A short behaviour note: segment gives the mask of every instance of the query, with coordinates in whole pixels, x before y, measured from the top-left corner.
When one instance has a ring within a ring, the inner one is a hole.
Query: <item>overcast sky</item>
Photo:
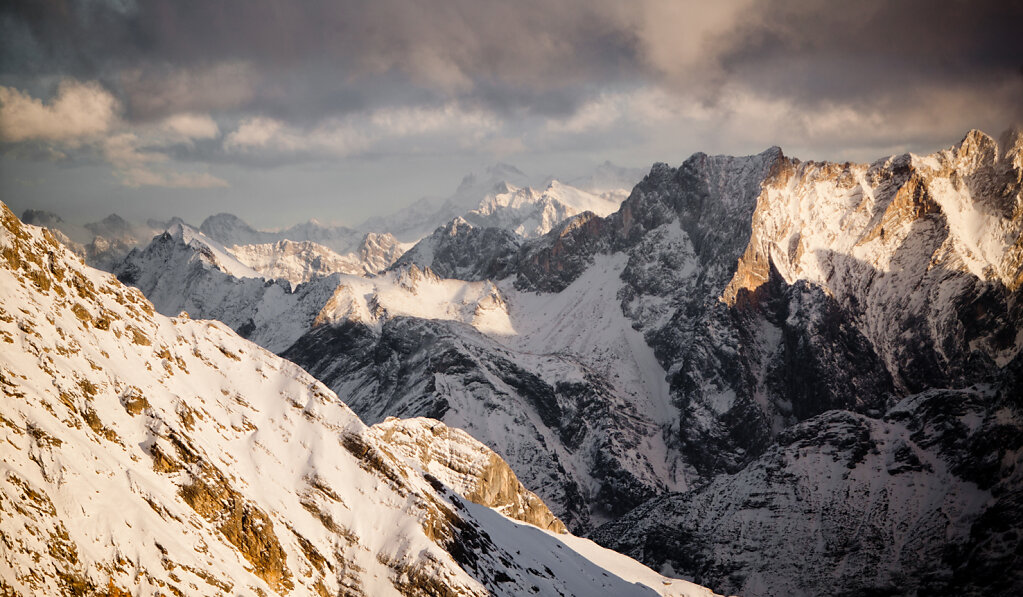
[[[450,195],[463,175],[500,160],[531,174],[570,178],[607,159],[620,165],[648,167],[654,160],[677,164],[694,152],[749,154],[775,144],[800,159],[869,160],[898,151],[929,151],[955,143],[972,127],[994,134],[1023,119],[1023,1],[864,0],[846,3],[799,0],[676,1],[668,0],[82,0],[5,0],[0,6],[0,194],[19,213],[29,206],[53,210],[73,221],[93,221],[113,211],[134,219],[179,215],[196,224],[212,212],[231,211],[259,226],[287,225],[310,218],[355,225],[368,216],[392,211],[424,195]]]

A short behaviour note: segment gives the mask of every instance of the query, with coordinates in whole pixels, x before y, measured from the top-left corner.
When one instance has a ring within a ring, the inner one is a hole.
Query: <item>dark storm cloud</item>
[[[190,163],[264,165],[356,156],[504,152],[613,152],[626,146],[655,151],[753,151],[772,144],[798,147],[816,157],[834,157],[839,150],[861,158],[949,143],[973,126],[993,132],[1023,117],[1023,48],[1018,30],[1023,18],[1023,1],[936,2],[866,0],[842,5],[809,0],[737,0],[713,3],[690,0],[382,0],[290,1],[278,0],[8,0],[0,5],[0,91],[6,87],[7,114],[19,113],[0,132],[5,139],[59,139],[55,127],[76,146],[93,143],[103,155],[121,155],[120,164]],[[161,130],[166,118],[184,114],[211,116],[219,126],[217,135],[174,145]],[[134,135],[133,141],[90,138],[75,130]],[[95,95],[93,104],[60,100],[63,88],[71,99]]]
[[[563,107],[565,89],[595,81],[616,80],[635,68],[635,37],[619,18],[626,7],[592,0],[555,3],[536,1],[456,0],[442,3],[393,0],[292,3],[266,0],[228,0],[209,2],[159,0],[130,3],[50,1],[5,3],[2,29],[10,32],[2,63],[4,75],[47,72],[106,81],[124,95],[130,115],[151,118],[176,111],[236,108],[298,113],[315,118],[331,111],[359,109],[371,102],[392,102],[460,96],[473,97],[500,107],[510,104]]]
[[[711,4],[702,2],[582,0],[554,1],[449,0],[437,3],[406,0],[284,2],[280,0],[144,1],[15,0],[4,3],[2,75],[8,79],[31,74],[69,75],[83,80],[98,79],[121,96],[130,118],[150,119],[182,111],[244,111],[300,121],[382,105],[435,103],[454,98],[503,113],[567,114],[601,88],[657,84],[712,104],[739,86],[756,93],[808,106],[822,102],[896,109],[900,103],[918,102],[934,89],[980,89],[994,101],[1009,104],[1021,85],[1023,3],[998,0],[947,2],[871,0],[840,5],[809,0],[772,0]]]
[[[804,0],[766,0],[740,18],[722,41],[717,60],[728,78],[739,78],[759,90],[804,101],[848,101],[928,88],[951,86],[984,86],[1016,79],[1023,60],[1023,3],[1001,0],[937,2],[925,0],[890,2],[881,0],[847,3],[840,6]]]

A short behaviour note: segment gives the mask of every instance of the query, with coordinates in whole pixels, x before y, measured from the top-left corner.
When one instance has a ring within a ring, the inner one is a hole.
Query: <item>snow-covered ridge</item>
[[[534,493],[524,488],[506,462],[490,449],[462,430],[449,427],[437,420],[425,418],[401,419],[389,417],[384,421],[373,425],[368,432],[387,445],[397,455],[425,474],[430,474],[460,495],[465,496],[475,503],[492,507],[508,517],[559,533],[565,533],[565,526]]]
[[[402,240],[417,242],[454,219],[461,218],[475,226],[500,228],[529,239],[545,234],[566,218],[588,211],[604,216],[616,210],[642,175],[639,171],[604,163],[589,175],[568,183],[551,178],[538,185],[515,167],[501,164],[492,167],[484,174],[466,176],[453,195],[443,199],[423,199],[391,216],[372,218],[362,225],[362,229],[390,232]]]
[[[206,267],[214,268],[226,274],[239,278],[258,278],[262,277],[261,273],[238,260],[228,249],[190,226],[177,222],[164,233],[175,243],[184,246],[193,250],[199,263]]]
[[[1023,281],[1020,237],[1023,232],[1023,201],[1020,178],[1023,174],[1019,161],[1020,131],[1009,131],[1001,151],[994,139],[979,131],[971,131],[958,146],[927,156],[892,156],[869,165],[789,161],[784,171],[765,183],[753,218],[754,238],[726,295],[734,295],[739,285],[750,288],[741,278],[750,275],[751,263],[769,258],[787,282],[803,279],[843,292],[830,277],[836,266],[828,260],[831,255],[855,259],[883,273],[905,265],[899,252],[911,236],[939,235],[943,241],[932,253],[913,255],[908,258],[968,272],[982,280],[996,280],[1013,290]],[[927,219],[936,219],[940,227],[932,231],[921,229]]]
[[[978,334],[960,312],[964,302],[995,301],[999,306],[978,307],[985,312],[1005,312],[1012,320],[1018,317],[1008,297],[1023,284],[1023,170],[1019,163],[1020,132],[1008,131],[1002,148],[986,134],[972,130],[958,146],[923,157],[911,155],[889,157],[869,165],[787,161],[764,185],[752,221],[752,236],[722,299],[730,304],[756,293],[775,271],[788,285],[804,281],[821,288],[846,308],[886,362],[897,383],[915,384],[904,380],[906,333],[931,339],[946,372],[956,369],[958,356],[977,349],[1001,367],[1023,349],[1023,329],[1014,333],[995,327]]]
[[[545,532],[464,500],[435,476],[429,478],[369,429],[325,387],[293,365],[238,337],[219,323],[160,316],[137,291],[119,284],[112,276],[87,268],[42,230],[23,225],[0,204],[0,335],[5,356],[0,367],[0,437],[6,447],[0,471],[0,528],[7,544],[0,561],[4,586],[24,594],[127,591],[136,594],[326,594],[408,595],[439,592],[469,595],[571,594],[710,595],[706,589],[659,575],[633,561],[581,539]]]
[[[441,279],[428,270],[422,271],[415,267],[400,267],[372,278],[336,273],[294,286],[284,280],[264,281],[261,275],[238,261],[224,249],[200,233],[182,228],[179,234],[160,235],[145,249],[132,252],[115,272],[122,281],[140,288],[162,314],[171,315],[184,311],[196,317],[218,319],[248,338],[275,352],[281,352],[314,326],[348,320],[360,322],[377,329],[390,318],[404,316],[457,321],[476,326],[485,331],[501,334],[512,333],[501,295],[492,283]]]
[[[599,216],[606,216],[618,209],[624,196],[607,194],[603,196],[590,193],[554,180],[542,191],[527,187],[520,188],[507,184],[499,185],[480,202],[479,206],[462,216],[467,222],[479,227],[494,227],[511,231],[524,238],[532,238],[544,235],[565,219],[586,211],[592,212]]]
[[[335,273],[362,275],[373,275],[387,268],[412,245],[399,242],[390,234],[368,233],[364,237],[356,252],[341,255],[325,246],[309,241],[280,240],[273,243],[245,245],[234,245],[228,249],[235,258],[267,279],[284,279],[295,285]]]
[[[365,278],[353,276],[341,276],[333,294],[317,315],[313,325],[320,325],[351,321],[368,325],[377,329],[390,318],[406,316],[458,322],[468,324],[486,333],[505,335],[514,333],[505,302],[496,285],[491,282],[471,282],[438,278],[430,269],[422,270],[413,265],[398,268],[374,278]]]

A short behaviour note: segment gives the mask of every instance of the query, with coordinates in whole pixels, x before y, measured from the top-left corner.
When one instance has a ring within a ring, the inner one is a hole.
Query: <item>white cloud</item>
[[[229,186],[227,182],[206,172],[182,172],[169,169],[164,165],[170,160],[166,154],[146,148],[144,139],[135,133],[120,133],[104,139],[102,146],[102,152],[106,160],[114,166],[117,178],[126,186],[134,187],[153,186],[172,188],[212,188]]]
[[[95,82],[82,83],[74,80],[65,80],[58,87],[57,95],[47,104],[17,89],[0,86],[0,139],[13,142],[39,140],[73,142],[85,137],[99,135],[108,131],[115,123],[120,106],[115,97]]]
[[[319,153],[337,156],[344,156],[352,154],[365,147],[365,143],[360,134],[344,121],[333,119],[323,122],[309,130],[303,130],[274,119],[263,117],[254,117],[242,121],[237,129],[225,137],[224,148],[229,151],[245,153],[264,150],[270,153]]]
[[[263,148],[272,143],[279,144],[283,141],[279,138],[284,134],[284,124],[277,120],[261,117],[254,117],[242,121],[237,129],[226,137],[224,145],[227,150],[245,150],[253,148]]]
[[[434,133],[463,133],[472,134],[495,130],[499,125],[499,121],[493,114],[480,110],[465,110],[453,102],[440,107],[411,107],[380,109],[369,114],[368,120],[379,136],[404,137]]]
[[[236,130],[227,135],[224,142],[225,150],[233,152],[256,152],[294,154],[324,154],[336,157],[352,155],[418,140],[427,140],[440,143],[453,140],[457,147],[475,147],[501,127],[501,121],[491,113],[480,110],[466,110],[455,104],[447,104],[439,107],[417,107],[385,108],[338,118],[327,119],[306,130],[268,117],[254,117],[242,121]],[[413,150],[407,144],[403,150]]]
[[[583,104],[568,117],[559,119],[548,119],[545,124],[546,132],[556,134],[578,134],[607,131],[619,126],[628,126],[634,129],[659,128],[665,123],[687,119],[699,119],[709,117],[710,113],[690,98],[667,93],[662,89],[654,87],[642,87],[628,91],[604,93],[592,100]]]
[[[11,142],[43,141],[50,156],[66,157],[61,148],[95,148],[113,168],[118,179],[127,186],[157,186],[179,188],[204,188],[228,186],[226,182],[206,172],[179,172],[169,165],[170,156],[153,148],[164,148],[180,144],[192,145],[195,141],[213,139],[220,135],[219,127],[210,115],[193,113],[174,114],[157,123],[133,126],[118,118],[120,103],[97,82],[80,82],[66,79],[59,86],[56,96],[47,104],[18,89],[0,86],[0,139]]]
[[[161,131],[168,135],[172,141],[187,141],[216,138],[220,133],[218,125],[208,114],[183,113],[170,116],[160,124]]]

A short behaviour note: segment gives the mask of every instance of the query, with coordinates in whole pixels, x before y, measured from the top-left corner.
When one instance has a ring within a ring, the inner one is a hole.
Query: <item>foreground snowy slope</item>
[[[534,519],[556,529],[556,521],[480,444],[426,422],[390,422],[368,429],[330,391],[295,366],[236,336],[221,323],[162,317],[136,290],[120,285],[112,276],[87,268],[45,232],[22,224],[0,205],[0,339],[3,352],[0,379],[4,394],[0,422],[5,448],[0,478],[0,531],[5,545],[0,570],[4,591],[26,594],[263,594],[470,595],[570,594],[707,595],[706,589],[664,577],[593,543],[514,521],[457,494],[457,490],[519,518]],[[425,454],[458,454],[434,464]]]

